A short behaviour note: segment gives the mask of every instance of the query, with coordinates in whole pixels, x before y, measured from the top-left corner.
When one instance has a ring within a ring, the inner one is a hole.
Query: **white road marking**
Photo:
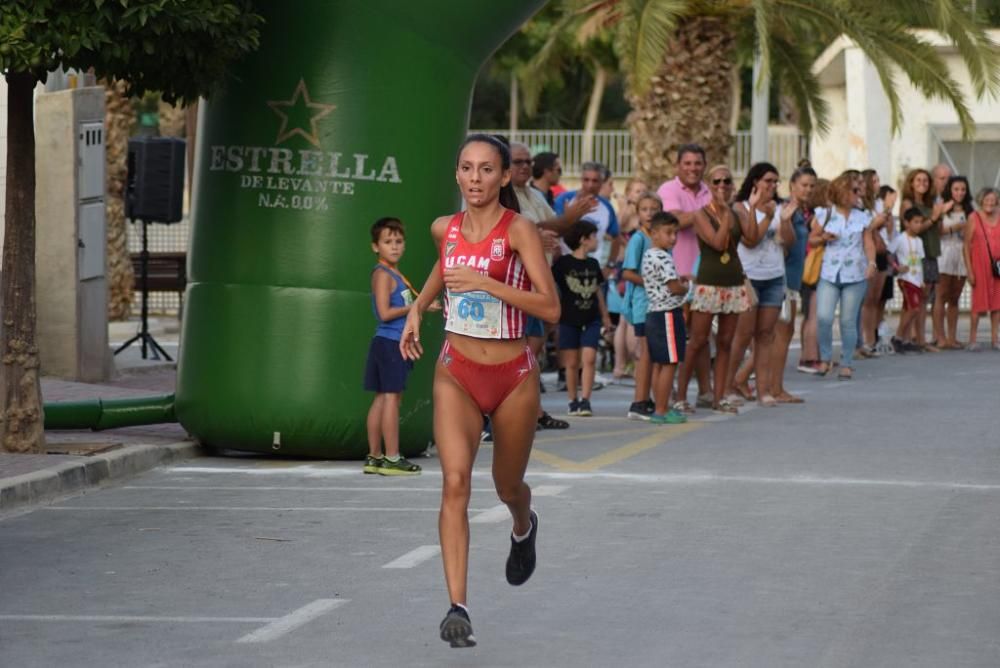
[[[189,616],[155,616],[133,615],[41,615],[19,614],[0,615],[0,621],[31,621],[54,622],[87,622],[142,623],[261,623],[274,621],[274,617],[211,617]]]
[[[268,486],[238,485],[223,486],[177,485],[133,485],[131,486],[123,486],[117,489],[138,490],[184,491],[200,490],[221,491],[284,491],[307,492],[337,491],[352,492],[375,492],[384,494],[396,492],[426,492],[440,494],[441,490],[440,486],[428,487],[405,487],[383,486],[364,487],[344,486]],[[496,493],[492,488],[472,488],[473,493]]]
[[[947,481],[924,481],[881,479],[823,478],[808,474],[784,477],[765,477],[716,474],[702,471],[673,474],[635,474],[600,471],[590,472],[539,471],[529,471],[525,479],[529,481],[538,480],[571,481],[576,480],[616,480],[660,484],[712,484],[734,482],[769,484],[872,486],[980,491],[992,492],[1000,490],[1000,483],[970,483]],[[473,472],[473,478],[489,478],[492,474],[487,470]],[[425,471],[423,475],[440,477],[440,471]],[[296,473],[291,469],[281,469],[281,473],[287,475]],[[242,469],[235,468],[224,471],[228,473],[240,473]],[[47,506],[41,510],[49,509],[72,508]],[[469,512],[484,512],[491,509],[478,509]],[[839,383],[838,386],[847,386],[851,383]],[[234,506],[231,510],[244,510]],[[398,513],[400,509],[387,509]],[[358,510],[367,510],[359,506]],[[429,512],[433,509],[422,509]]]
[[[242,511],[280,511],[347,512],[386,512],[390,513],[419,512],[437,513],[440,508],[388,507],[343,506],[286,507],[246,506],[193,506],[179,505],[177,506],[45,506],[40,510],[57,511]],[[470,512],[483,512],[485,509],[470,509]]]
[[[437,545],[423,545],[382,566],[385,569],[407,569],[412,568],[440,554],[440,547]]]
[[[544,497],[557,496],[568,489],[569,489],[569,486],[563,485],[542,485],[532,488],[532,497]]]
[[[349,602],[349,599],[319,599],[282,617],[276,619],[264,626],[238,639],[236,643],[266,643],[278,638]]]
[[[510,518],[510,512],[506,505],[501,504],[480,512],[469,519],[470,524],[496,523]]]

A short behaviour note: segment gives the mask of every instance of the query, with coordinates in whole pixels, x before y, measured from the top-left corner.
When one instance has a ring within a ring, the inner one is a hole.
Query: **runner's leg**
[[[471,476],[483,423],[481,411],[461,385],[438,363],[433,386],[434,418],[434,432],[442,473],[442,500],[439,518],[439,530],[445,577],[451,604],[466,604],[469,542],[468,508],[471,491]],[[534,404],[524,409],[525,419],[534,424]],[[538,393],[537,374],[534,379],[535,401]]]

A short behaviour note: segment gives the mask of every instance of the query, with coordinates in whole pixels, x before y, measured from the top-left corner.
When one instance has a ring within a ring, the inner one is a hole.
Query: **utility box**
[[[36,280],[37,334],[42,374],[73,380],[92,382],[108,379],[113,367],[108,342],[107,309],[105,201],[105,93],[102,86],[38,94],[35,105],[36,166]]]

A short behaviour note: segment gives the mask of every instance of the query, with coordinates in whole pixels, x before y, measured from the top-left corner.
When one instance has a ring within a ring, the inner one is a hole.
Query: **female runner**
[[[423,354],[419,333],[422,315],[444,289],[446,338],[436,365],[433,387],[435,437],[441,465],[443,482],[439,529],[443,564],[451,606],[440,626],[440,637],[454,647],[468,647],[476,645],[466,604],[469,539],[468,509],[472,471],[485,415],[492,417],[494,441],[492,470],[496,492],[513,516],[511,547],[506,566],[506,578],[511,585],[524,584],[534,571],[538,517],[531,507],[531,490],[523,480],[533,441],[539,397],[539,371],[523,335],[526,313],[547,322],[559,321],[560,302],[536,226],[516,213],[516,197],[510,185],[511,165],[509,147],[490,135],[474,134],[467,138],[459,150],[456,178],[468,210],[436,219],[430,228],[440,256],[408,315],[399,346],[404,358],[414,360]]]

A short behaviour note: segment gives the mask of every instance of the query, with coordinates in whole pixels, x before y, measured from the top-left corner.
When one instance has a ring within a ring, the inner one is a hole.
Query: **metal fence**
[[[578,178],[580,165],[583,161],[583,132],[579,130],[524,130],[511,133],[507,130],[476,130],[475,132],[502,134],[527,145],[534,152],[548,150],[560,154],[565,176]],[[625,130],[601,130],[595,132],[591,159],[607,165],[617,177],[628,178],[633,172],[631,134]],[[808,140],[793,127],[772,127],[769,131],[769,159],[783,175],[791,174],[800,158],[808,156]],[[186,217],[182,223],[167,225],[152,224],[149,229],[149,247],[151,252],[187,252],[190,235],[189,221]],[[734,173],[740,177],[750,168],[750,132],[738,132],[734,137],[731,161]],[[155,313],[177,315],[179,308],[179,298],[175,293],[150,293],[150,310]],[[141,229],[135,225],[129,225],[129,248],[133,253],[141,250]],[[960,301],[961,308],[966,311],[970,306],[970,291],[966,289]],[[891,304],[892,312],[900,312],[901,300],[898,294]],[[137,291],[133,304],[135,313],[139,312],[139,295]]]
[[[576,179],[580,174],[580,166],[584,161],[584,134],[582,130],[519,130],[512,132],[502,129],[489,129],[471,131],[503,135],[527,145],[533,153],[544,151],[555,152],[560,156],[565,176]],[[629,178],[634,173],[632,139],[630,132],[626,130],[599,130],[594,132],[592,152],[588,159],[600,162],[608,167],[616,177]],[[778,167],[780,173],[786,175],[794,171],[799,160],[809,155],[808,137],[802,135],[796,127],[777,126],[769,128],[768,147],[769,161]],[[730,163],[736,176],[744,176],[751,165],[751,140],[749,131],[737,131],[730,154]]]

